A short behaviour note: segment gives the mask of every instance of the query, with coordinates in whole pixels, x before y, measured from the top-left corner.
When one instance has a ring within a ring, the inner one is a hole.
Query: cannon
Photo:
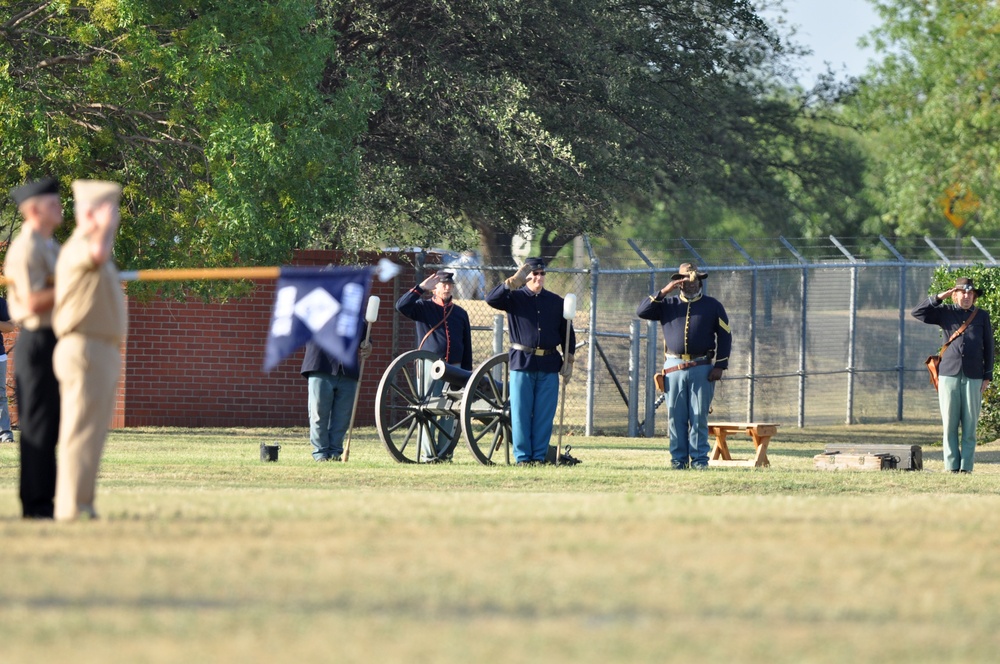
[[[509,361],[507,352],[494,355],[470,372],[446,364],[433,353],[423,350],[414,350],[402,354],[390,363],[380,381],[376,396],[376,423],[380,439],[392,457],[402,463],[431,463],[450,459],[459,441],[462,437],[476,460],[485,465],[508,464],[512,462],[509,387]]]

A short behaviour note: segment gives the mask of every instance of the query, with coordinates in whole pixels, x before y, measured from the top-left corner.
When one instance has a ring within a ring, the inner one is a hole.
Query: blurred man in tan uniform
[[[96,480],[103,448],[115,405],[115,394],[121,366],[121,346],[127,331],[125,300],[117,268],[111,259],[112,248],[119,223],[120,186],[112,182],[78,180],[73,182],[76,228],[62,249],[56,266],[53,328],[58,338],[54,358],[55,372],[59,382],[62,404],[59,440],[60,454],[56,489],[55,516],[56,520],[72,520],[81,516],[95,518],[94,501]]]
[[[59,386],[53,370],[53,353],[56,343],[51,321],[54,296],[52,281],[60,245],[53,239],[54,230],[63,222],[58,180],[45,178],[14,188],[10,193],[24,220],[21,229],[8,248],[4,264],[4,273],[8,280],[8,299],[11,318],[21,328],[16,343],[15,384],[20,432],[20,494],[23,518],[53,518],[56,479],[56,457],[60,412]]]

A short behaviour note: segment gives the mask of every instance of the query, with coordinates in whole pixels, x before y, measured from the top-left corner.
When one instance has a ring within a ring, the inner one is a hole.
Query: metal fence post
[[[903,421],[903,412],[905,381],[905,319],[907,307],[907,296],[906,279],[907,275],[906,260],[886,238],[880,235],[880,240],[889,250],[899,262],[899,295],[898,316],[899,320],[897,354],[897,421]]]
[[[905,325],[907,305],[907,269],[904,261],[900,266],[900,283],[898,349],[897,363],[898,371],[897,404],[897,421],[903,421],[905,378]]]
[[[756,346],[758,271],[756,267],[752,272],[749,328],[748,333],[748,365],[747,374],[748,378],[747,399],[747,421],[752,423],[755,419],[754,414],[755,384],[754,378],[756,371]]]
[[[656,391],[653,376],[659,369],[657,342],[657,323],[653,321],[647,321],[647,341],[646,360],[644,374],[645,378],[644,435],[648,437],[653,437],[655,432]],[[657,292],[655,266],[632,239],[628,239],[628,243],[640,258],[649,268],[649,294],[652,295]]]
[[[858,273],[857,260],[850,252],[835,236],[831,235],[829,239],[841,252],[851,264],[850,275],[849,333],[847,365],[846,370],[848,379],[847,394],[847,411],[845,423],[849,425],[853,423],[853,409],[855,378],[856,337],[857,317]]]
[[[757,264],[747,252],[731,237],[730,242],[734,247],[752,267],[751,277],[750,318],[749,327],[748,374],[747,422],[754,422],[754,394],[753,379],[755,372],[756,310],[757,306],[758,272]]]
[[[805,424],[804,410],[805,406],[807,331],[808,321],[808,268],[803,267],[800,284],[801,294],[801,325],[799,345],[798,372],[799,379],[798,390],[798,419],[797,424],[799,428],[803,428]]]
[[[849,339],[847,365],[848,388],[847,393],[847,410],[845,424],[853,424],[853,410],[856,375],[856,368],[855,364],[856,352],[857,318],[858,296],[858,268],[854,265],[851,269],[851,282],[849,324]]]
[[[498,354],[504,352],[504,328],[505,316],[502,314],[495,314],[493,322],[493,350],[494,354]]]
[[[630,322],[629,341],[628,420],[628,437],[638,437],[638,410],[639,376],[640,348],[641,327],[639,319],[634,319]]]
[[[593,435],[594,423],[596,388],[596,367],[597,363],[596,352],[597,345],[596,340],[597,329],[598,295],[600,264],[587,235],[584,235],[584,243],[590,258],[590,303],[588,341],[588,363],[586,393],[587,400],[585,433],[588,437]]]

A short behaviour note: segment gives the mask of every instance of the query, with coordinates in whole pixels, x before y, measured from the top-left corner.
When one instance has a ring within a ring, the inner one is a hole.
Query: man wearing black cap
[[[467,371],[473,371],[473,362],[470,318],[466,310],[454,303],[452,296],[454,284],[454,273],[440,269],[400,297],[396,304],[397,311],[416,322],[417,348],[432,352],[449,364],[456,365]],[[429,432],[421,432],[421,459],[430,462],[438,460],[451,448],[455,433],[453,418],[440,422],[444,431],[435,436],[428,436]],[[430,374],[431,362],[425,362],[423,380],[431,384],[429,395],[440,395],[443,389],[443,380],[433,381]],[[422,296],[429,292],[433,294],[428,300]],[[431,438],[436,439],[432,449]]]
[[[571,376],[576,343],[572,325],[563,316],[564,299],[544,288],[546,265],[542,258],[527,258],[517,272],[487,294],[486,301],[493,308],[507,312],[508,327],[511,344],[509,353],[512,441],[516,462],[520,465],[545,463],[558,403],[560,373],[567,381]],[[569,324],[569,346],[565,345]]]
[[[911,312],[914,317],[923,322],[941,327],[947,338],[962,330],[944,351],[939,367],[938,399],[943,425],[943,452],[945,471],[972,473],[976,440],[976,429],[980,413],[983,392],[992,380],[994,364],[994,336],[988,312],[975,306],[976,299],[984,293],[969,278],[959,277],[954,287],[926,299]],[[950,296],[951,304],[943,304]]]
[[[307,345],[300,371],[307,379],[308,399],[307,404],[313,460],[320,462],[342,462],[343,442],[350,424],[356,391],[359,386],[359,371],[357,367],[350,369],[334,356],[311,340]],[[372,350],[371,342],[362,341],[358,353],[360,359],[368,359]],[[364,326],[360,332],[362,340],[366,337]]]
[[[703,294],[703,281],[709,276],[689,263],[684,263],[666,286],[640,303],[637,310],[638,318],[660,322],[663,331],[665,357],[663,371],[669,415],[668,427],[672,469],[703,469],[708,467],[710,448],[708,440],[708,414],[714,394],[714,385],[727,369],[732,343],[731,331],[725,309],[719,301]]]
[[[53,370],[53,352],[57,341],[52,329],[52,312],[54,301],[53,277],[60,246],[53,238],[54,231],[63,222],[58,182],[50,177],[13,189],[10,194],[24,219],[20,232],[11,243],[6,254],[4,272],[8,279],[8,297],[11,317],[20,327],[16,348],[15,380],[20,432],[20,496],[24,518],[52,518],[57,474],[56,455],[60,417],[60,396],[58,383]]]

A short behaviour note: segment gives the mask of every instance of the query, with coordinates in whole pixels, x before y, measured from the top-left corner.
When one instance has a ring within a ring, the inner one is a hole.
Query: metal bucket
[[[260,455],[261,461],[270,462],[278,462],[278,452],[280,448],[280,445],[269,445],[265,443],[260,443]]]

